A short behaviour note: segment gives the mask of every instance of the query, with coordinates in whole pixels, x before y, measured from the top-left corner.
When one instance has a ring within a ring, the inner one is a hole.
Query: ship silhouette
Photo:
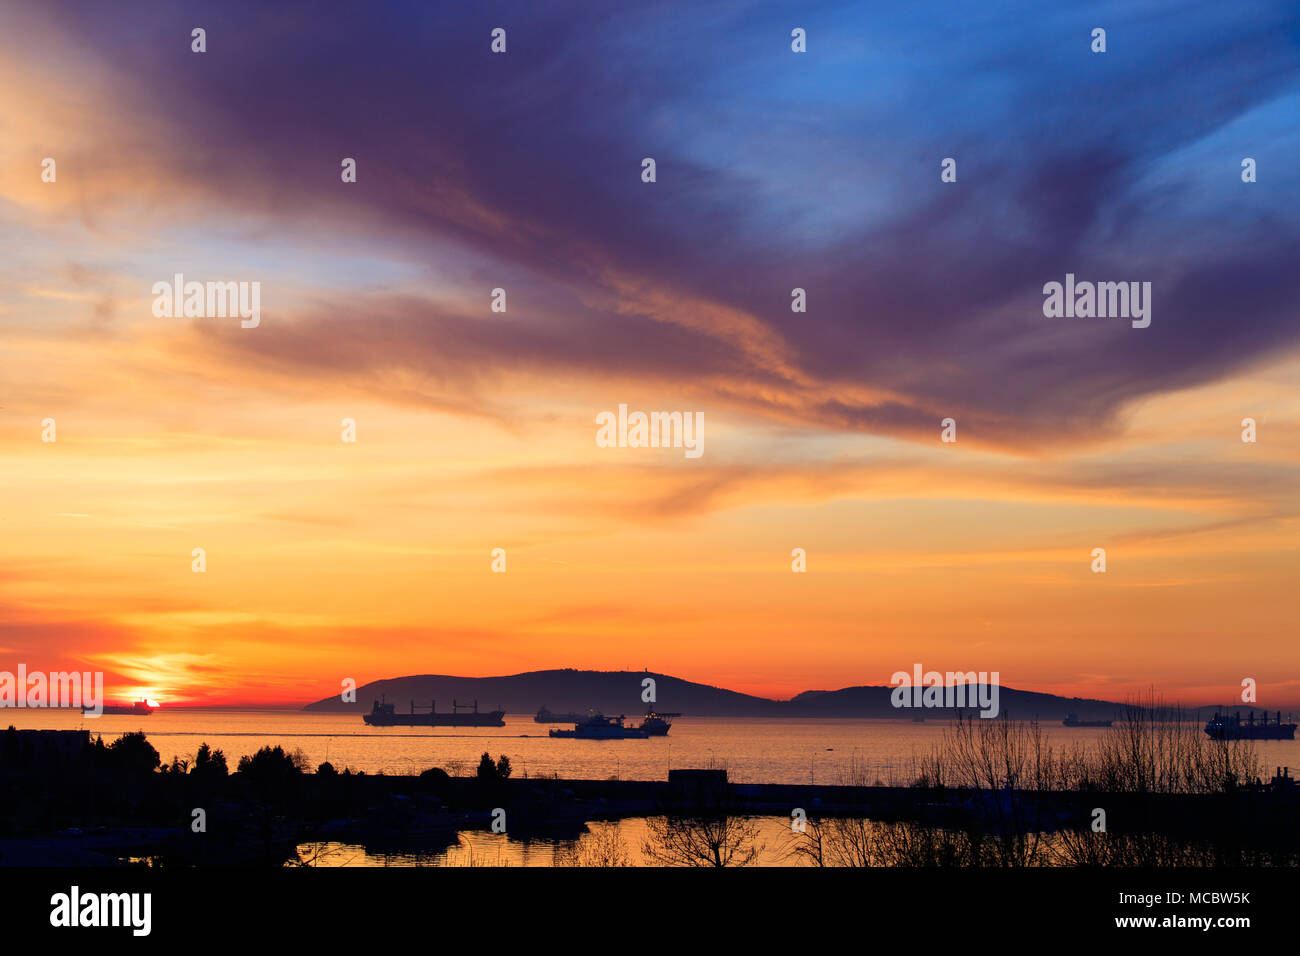
[[[1270,722],[1267,711],[1260,721],[1256,721],[1254,712],[1250,713],[1248,720],[1242,721],[1239,711],[1234,715],[1216,713],[1205,725],[1204,732],[1214,740],[1294,740],[1297,723],[1282,723],[1280,710],[1274,721]]]
[[[149,705],[146,700],[142,699],[131,705],[103,705],[100,713],[104,715],[122,715],[149,716],[154,712],[154,708]],[[81,709],[83,715],[94,712],[83,705]]]
[[[414,700],[411,700],[409,713],[396,714],[394,705],[375,700],[371,712],[363,715],[364,723],[374,726],[504,726],[504,710],[500,709],[479,713],[477,699],[469,712],[461,713],[462,708],[469,709],[472,705],[460,705],[453,699],[453,712],[440,714],[436,710],[436,700],[432,701],[429,711],[417,713]]]
[[[595,713],[578,721],[572,730],[554,729],[549,730],[549,736],[555,738],[593,739],[599,740],[614,739],[644,739],[654,736],[666,736],[671,725],[671,715],[649,712],[639,726],[627,726],[623,715],[613,717]]]
[[[1107,728],[1112,726],[1113,720],[1086,720],[1080,719],[1077,713],[1071,712],[1063,719],[1062,724],[1067,727],[1098,728]]]

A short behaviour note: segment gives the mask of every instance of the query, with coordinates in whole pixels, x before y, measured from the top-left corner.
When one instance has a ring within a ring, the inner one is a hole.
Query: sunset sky
[[[1251,676],[1263,707],[1300,708],[1300,266],[1300,35],[1293,3],[1003,4],[998,10],[956,1],[942,4],[699,4],[689,15],[657,4],[167,4],[126,26],[108,3],[5,5],[0,26],[0,669],[103,669],[112,699],[143,695],[165,703],[304,703],[364,681],[413,673],[493,675],[553,667],[649,669],[766,696],[887,681],[896,669],[989,670],[1013,687],[1119,700],[1148,687],[1191,705],[1231,701]],[[1153,282],[1152,322],[1044,318],[1042,286],[1071,272],[1083,279]],[[155,318],[151,287],[179,272],[189,280],[261,282],[261,326],[245,330],[236,318]],[[703,451],[596,447],[596,415],[618,408],[704,412]],[[958,182],[940,182],[942,158],[957,158]],[[342,158],[357,158],[357,183],[340,181]],[[207,29],[207,53],[191,53],[192,28]],[[807,30],[808,53],[791,52],[792,28]],[[496,26],[508,30],[506,54],[488,49]],[[791,312],[792,288],[807,289],[807,313]],[[807,549],[807,574],[791,573],[794,547]],[[1109,34],[1105,55],[1088,48],[1096,26]],[[1242,158],[1257,160],[1258,182],[1242,183]],[[507,573],[491,572],[491,549],[506,549]],[[191,572],[192,548],[206,549],[207,573]],[[657,160],[657,182],[641,182],[642,158]],[[957,420],[957,443],[939,441],[946,417]],[[57,160],[57,181],[41,182],[42,158]],[[1244,417],[1257,420],[1258,442],[1241,441]],[[1107,549],[1107,573],[1091,572],[1095,547]],[[357,443],[341,441],[342,419],[356,419]],[[505,314],[489,308],[496,287],[508,292]]]

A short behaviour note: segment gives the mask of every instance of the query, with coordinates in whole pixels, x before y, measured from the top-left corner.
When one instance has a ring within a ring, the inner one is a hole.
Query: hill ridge
[[[361,713],[369,710],[373,701],[385,697],[402,712],[412,699],[419,708],[436,699],[439,711],[450,711],[453,698],[462,706],[478,701],[481,710],[500,707],[513,714],[533,714],[543,705],[554,712],[598,710],[613,714],[632,714],[651,709],[678,712],[689,716],[821,718],[897,718],[914,714],[915,710],[894,708],[889,697],[895,688],[885,685],[855,685],[833,690],[808,690],[784,701],[758,696],[648,670],[586,670],[574,668],[555,668],[488,677],[463,677],[441,674],[414,674],[372,681],[357,688],[355,702],[346,702],[336,695],[303,706],[305,712]],[[1055,722],[1071,712],[1085,720],[1114,719],[1124,710],[1124,703],[1091,698],[1070,697],[999,686],[999,710],[1011,716]],[[643,701],[643,680],[654,680],[655,700]],[[1211,707],[1186,708],[1188,716],[1199,716]]]

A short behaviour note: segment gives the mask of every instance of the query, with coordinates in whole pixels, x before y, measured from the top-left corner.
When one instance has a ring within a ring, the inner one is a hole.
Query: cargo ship
[[[121,715],[148,716],[152,714],[154,709],[144,700],[140,700],[131,705],[103,705],[99,713],[105,715]],[[94,716],[96,711],[83,705],[81,711],[83,715]]]
[[[1112,726],[1113,720],[1081,720],[1076,713],[1069,713],[1062,722],[1064,726],[1068,727],[1085,728],[1107,728]]]
[[[618,739],[646,739],[653,736],[663,736],[667,735],[671,722],[669,715],[647,714],[641,725],[633,727],[625,726],[625,716],[610,717],[594,712],[592,715],[579,721],[572,730],[554,729],[549,730],[549,736],[557,738],[591,739],[595,740]]]
[[[1252,711],[1247,720],[1243,722],[1239,712],[1233,715],[1215,713],[1213,717],[1205,724],[1204,732],[1214,740],[1294,740],[1297,723],[1282,723],[1280,710],[1275,720],[1271,721],[1266,711],[1259,722]]]
[[[364,723],[373,726],[466,726],[472,727],[504,726],[504,710],[500,709],[479,713],[477,700],[472,705],[460,705],[453,699],[453,712],[439,714],[436,710],[436,700],[432,701],[428,712],[416,712],[415,702],[411,700],[409,713],[402,714],[396,713],[394,705],[375,700],[371,712],[363,715]]]

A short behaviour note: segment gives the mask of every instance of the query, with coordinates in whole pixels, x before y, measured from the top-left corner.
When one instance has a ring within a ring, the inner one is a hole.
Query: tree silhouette
[[[495,764],[488,752],[484,752],[481,756],[476,775],[479,780],[486,781],[504,781],[510,777],[512,770],[509,759],[506,755],[501,755]]]
[[[109,745],[107,749],[111,766],[125,773],[132,774],[150,774],[161,765],[161,759],[159,753],[147,740],[144,732],[132,732],[123,735]]]
[[[301,760],[296,754],[292,755],[284,751],[282,747],[277,745],[273,748],[268,746],[262,748],[253,755],[241,757],[236,771],[255,783],[273,787],[285,784],[302,773]]]
[[[226,758],[223,751],[219,749],[213,751],[205,741],[197,751],[191,773],[203,777],[224,777],[228,775],[228,767]]]

